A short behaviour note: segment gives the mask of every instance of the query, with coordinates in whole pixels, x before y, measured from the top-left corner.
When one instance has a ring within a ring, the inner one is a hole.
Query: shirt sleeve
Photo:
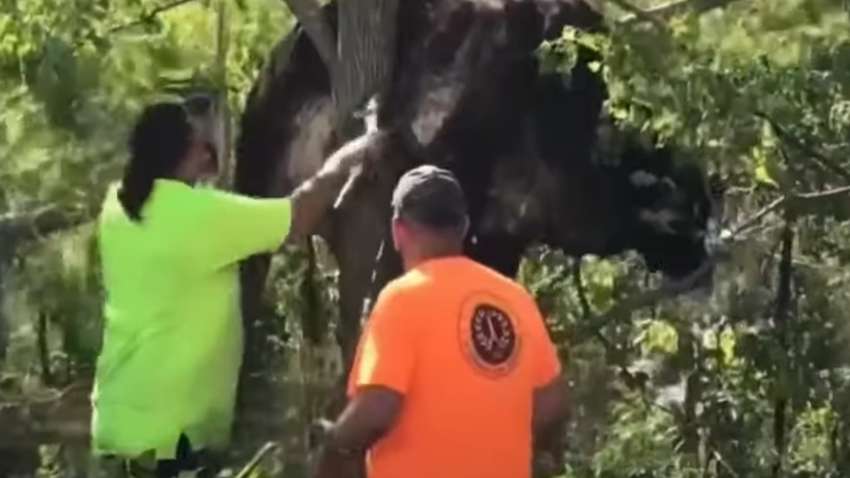
[[[534,386],[538,388],[547,385],[559,375],[562,373],[562,366],[555,346],[550,337],[543,318],[536,304],[533,299],[529,298],[530,304],[530,308],[532,312],[531,329],[532,340],[535,345],[532,349],[535,353],[534,362],[535,366],[534,375]]]
[[[231,265],[255,254],[274,251],[282,245],[291,227],[292,206],[290,198],[256,198],[209,189],[199,191],[203,201],[193,225],[199,235],[196,241],[199,259],[215,268]]]
[[[403,299],[398,292],[384,291],[379,297],[361,336],[348,382],[348,394],[351,398],[359,387],[374,385],[383,386],[402,394],[408,391],[415,364],[416,353],[415,328],[409,313],[409,308],[403,306]]]

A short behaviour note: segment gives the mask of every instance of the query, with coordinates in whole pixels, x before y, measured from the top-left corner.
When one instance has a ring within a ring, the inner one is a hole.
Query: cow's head
[[[642,255],[649,270],[661,272],[669,278],[680,279],[698,270],[709,258],[709,242],[717,234],[723,190],[717,177],[707,175],[699,165],[685,158],[677,158],[671,149],[657,147],[645,141],[630,139],[620,153],[618,164],[603,166],[614,179],[618,203],[624,214],[623,227],[617,240],[622,248],[636,250]]]

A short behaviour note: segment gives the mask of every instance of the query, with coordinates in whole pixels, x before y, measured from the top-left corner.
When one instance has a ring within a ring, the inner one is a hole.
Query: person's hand
[[[377,134],[362,136],[347,143],[328,158],[317,173],[298,187],[291,195],[293,206],[293,212],[290,243],[295,242],[313,233],[330,209],[338,207],[345,199],[348,191],[352,189],[358,178],[365,174],[374,174],[379,165],[380,148],[375,145]]]
[[[365,134],[346,143],[331,155],[321,166],[318,176],[333,176],[342,175],[349,176],[353,170],[361,170],[372,171],[379,166],[381,159],[381,145],[383,136],[377,133]]]

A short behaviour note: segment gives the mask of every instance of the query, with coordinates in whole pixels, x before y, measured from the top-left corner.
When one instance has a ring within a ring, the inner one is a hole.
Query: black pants
[[[211,456],[203,450],[193,450],[189,438],[182,433],[176,446],[175,458],[171,459],[157,460],[155,464],[143,463],[138,460],[112,456],[104,458],[107,465],[109,478],[176,478],[182,471],[195,471],[198,478],[214,478],[218,470]]]

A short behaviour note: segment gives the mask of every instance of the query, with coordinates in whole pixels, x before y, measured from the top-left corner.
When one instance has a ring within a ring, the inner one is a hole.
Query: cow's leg
[[[393,251],[389,231],[389,215],[385,208],[375,209],[368,204],[357,204],[340,213],[331,247],[337,259],[339,267],[340,319],[336,335],[342,354],[346,375],[351,364],[359,337],[361,321],[381,289],[389,280],[401,271],[397,254]]]

